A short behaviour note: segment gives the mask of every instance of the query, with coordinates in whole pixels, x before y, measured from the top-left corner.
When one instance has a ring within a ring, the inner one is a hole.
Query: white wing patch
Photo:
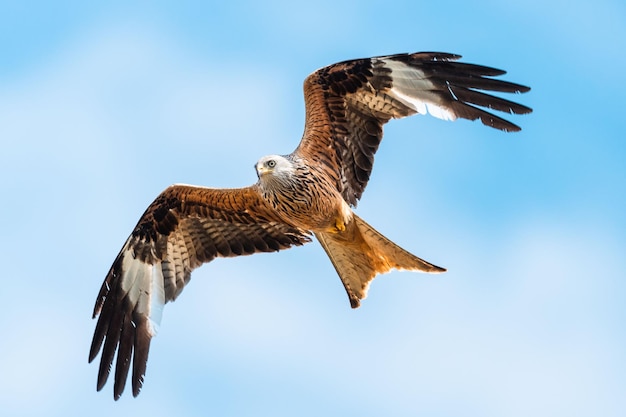
[[[430,114],[435,117],[444,120],[456,120],[457,116],[448,109],[443,107],[439,96],[431,92],[437,89],[431,81],[424,77],[424,73],[418,69],[409,66],[401,62],[385,59],[383,64],[392,70],[393,87],[389,91],[389,95],[399,101],[421,114]],[[452,95],[452,98],[456,100],[456,96]]]
[[[158,263],[152,266],[151,292],[150,295],[150,307],[148,315],[150,326],[150,331],[152,336],[155,336],[159,329],[162,318],[162,314],[165,303],[164,281],[161,263]]]
[[[163,274],[160,262],[153,265],[135,258],[132,249],[128,248],[128,243],[123,251],[122,272],[121,285],[122,289],[127,295],[129,303],[136,312],[148,318],[148,329],[152,337],[157,334],[161,321],[163,308],[165,303],[164,281]]]

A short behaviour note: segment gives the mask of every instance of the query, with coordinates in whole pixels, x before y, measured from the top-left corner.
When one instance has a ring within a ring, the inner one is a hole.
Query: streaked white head
[[[292,162],[285,157],[280,155],[269,155],[263,157],[256,163],[255,167],[258,178],[262,181],[274,179],[287,178],[291,176],[295,171],[295,169]]]

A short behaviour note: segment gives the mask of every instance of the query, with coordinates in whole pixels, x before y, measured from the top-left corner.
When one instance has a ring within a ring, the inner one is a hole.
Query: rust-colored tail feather
[[[382,235],[355,214],[352,220],[344,232],[336,233],[317,232],[315,235],[328,255],[343,283],[349,297],[352,309],[360,306],[360,301],[366,298],[369,285],[376,275],[388,272],[393,269],[418,271],[430,273],[436,273],[445,272],[446,270],[423,260],[403,249]]]

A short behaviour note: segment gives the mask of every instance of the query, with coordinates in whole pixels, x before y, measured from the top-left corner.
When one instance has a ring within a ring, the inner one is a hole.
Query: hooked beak
[[[256,172],[259,179],[269,171],[261,164],[256,164],[255,167]]]

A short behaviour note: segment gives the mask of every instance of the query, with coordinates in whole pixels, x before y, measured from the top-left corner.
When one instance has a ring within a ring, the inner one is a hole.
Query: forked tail
[[[360,301],[366,297],[369,285],[376,275],[388,272],[393,269],[421,271],[429,273],[436,273],[445,272],[446,270],[423,260],[401,248],[378,232],[354,213],[353,220],[344,232],[336,233],[317,232],[315,235],[331,260],[347,291],[352,308],[359,307]]]

